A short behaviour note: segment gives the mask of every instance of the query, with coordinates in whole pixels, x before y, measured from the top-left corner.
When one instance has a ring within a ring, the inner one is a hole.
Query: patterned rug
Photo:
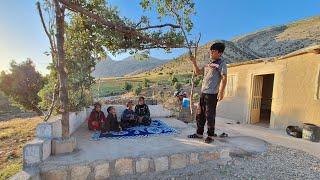
[[[177,130],[171,127],[162,121],[160,120],[153,120],[150,126],[138,126],[130,128],[128,128],[124,130],[119,132],[99,133],[93,133],[92,138],[92,140],[99,140],[104,138],[111,139],[122,139],[133,138],[148,137],[152,136],[171,135],[176,134],[179,132]]]

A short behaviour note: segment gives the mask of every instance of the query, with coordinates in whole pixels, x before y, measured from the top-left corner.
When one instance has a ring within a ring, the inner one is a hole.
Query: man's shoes
[[[188,138],[197,139],[202,139],[204,137],[197,134],[191,134],[193,135],[188,135]]]
[[[209,144],[214,141],[214,139],[210,137],[208,137],[203,141],[208,144]]]

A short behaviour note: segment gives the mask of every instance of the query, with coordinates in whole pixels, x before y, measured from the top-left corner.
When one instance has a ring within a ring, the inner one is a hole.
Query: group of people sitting
[[[121,120],[122,121],[118,122],[115,108],[113,106],[109,106],[107,109],[108,114],[106,118],[104,114],[101,110],[101,105],[100,103],[96,103],[94,104],[94,108],[91,113],[88,120],[88,126],[89,130],[97,131],[101,131],[103,133],[112,131],[116,131],[116,132],[132,127],[142,125],[147,126],[151,124],[150,112],[148,107],[145,103],[144,97],[139,97],[139,99],[138,103],[133,110],[134,105],[132,101],[127,102],[127,107],[124,111],[121,116]]]

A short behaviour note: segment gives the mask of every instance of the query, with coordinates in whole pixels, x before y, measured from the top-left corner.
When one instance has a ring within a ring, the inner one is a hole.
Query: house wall
[[[265,62],[229,67],[228,72],[229,75],[236,74],[236,92],[234,97],[226,97],[223,101],[219,103],[217,110],[217,116],[235,120],[244,123],[249,123],[250,119],[250,112],[249,112],[252,82],[253,76],[256,75],[269,74],[274,73],[274,79],[273,100],[271,110],[270,128],[284,128],[288,125],[302,125],[302,123],[311,123],[320,125],[320,100],[315,98],[317,84],[320,65],[320,54],[308,53],[284,59],[278,60],[274,62]]]

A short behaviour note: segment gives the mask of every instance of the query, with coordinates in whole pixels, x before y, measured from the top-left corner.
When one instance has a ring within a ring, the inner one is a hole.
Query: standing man
[[[225,61],[221,59],[221,57],[225,49],[225,45],[220,42],[215,42],[210,48],[210,62],[201,69],[198,66],[195,58],[191,58],[191,63],[192,61],[194,71],[196,75],[204,75],[203,79],[201,91],[200,103],[196,113],[197,129],[197,133],[187,136],[190,138],[197,138],[202,139],[203,137],[205,123],[207,122],[207,128],[208,126],[207,135],[208,135],[204,142],[211,143],[215,134],[215,124],[216,108],[217,102],[222,100],[224,96],[224,93],[227,81],[227,67]]]

